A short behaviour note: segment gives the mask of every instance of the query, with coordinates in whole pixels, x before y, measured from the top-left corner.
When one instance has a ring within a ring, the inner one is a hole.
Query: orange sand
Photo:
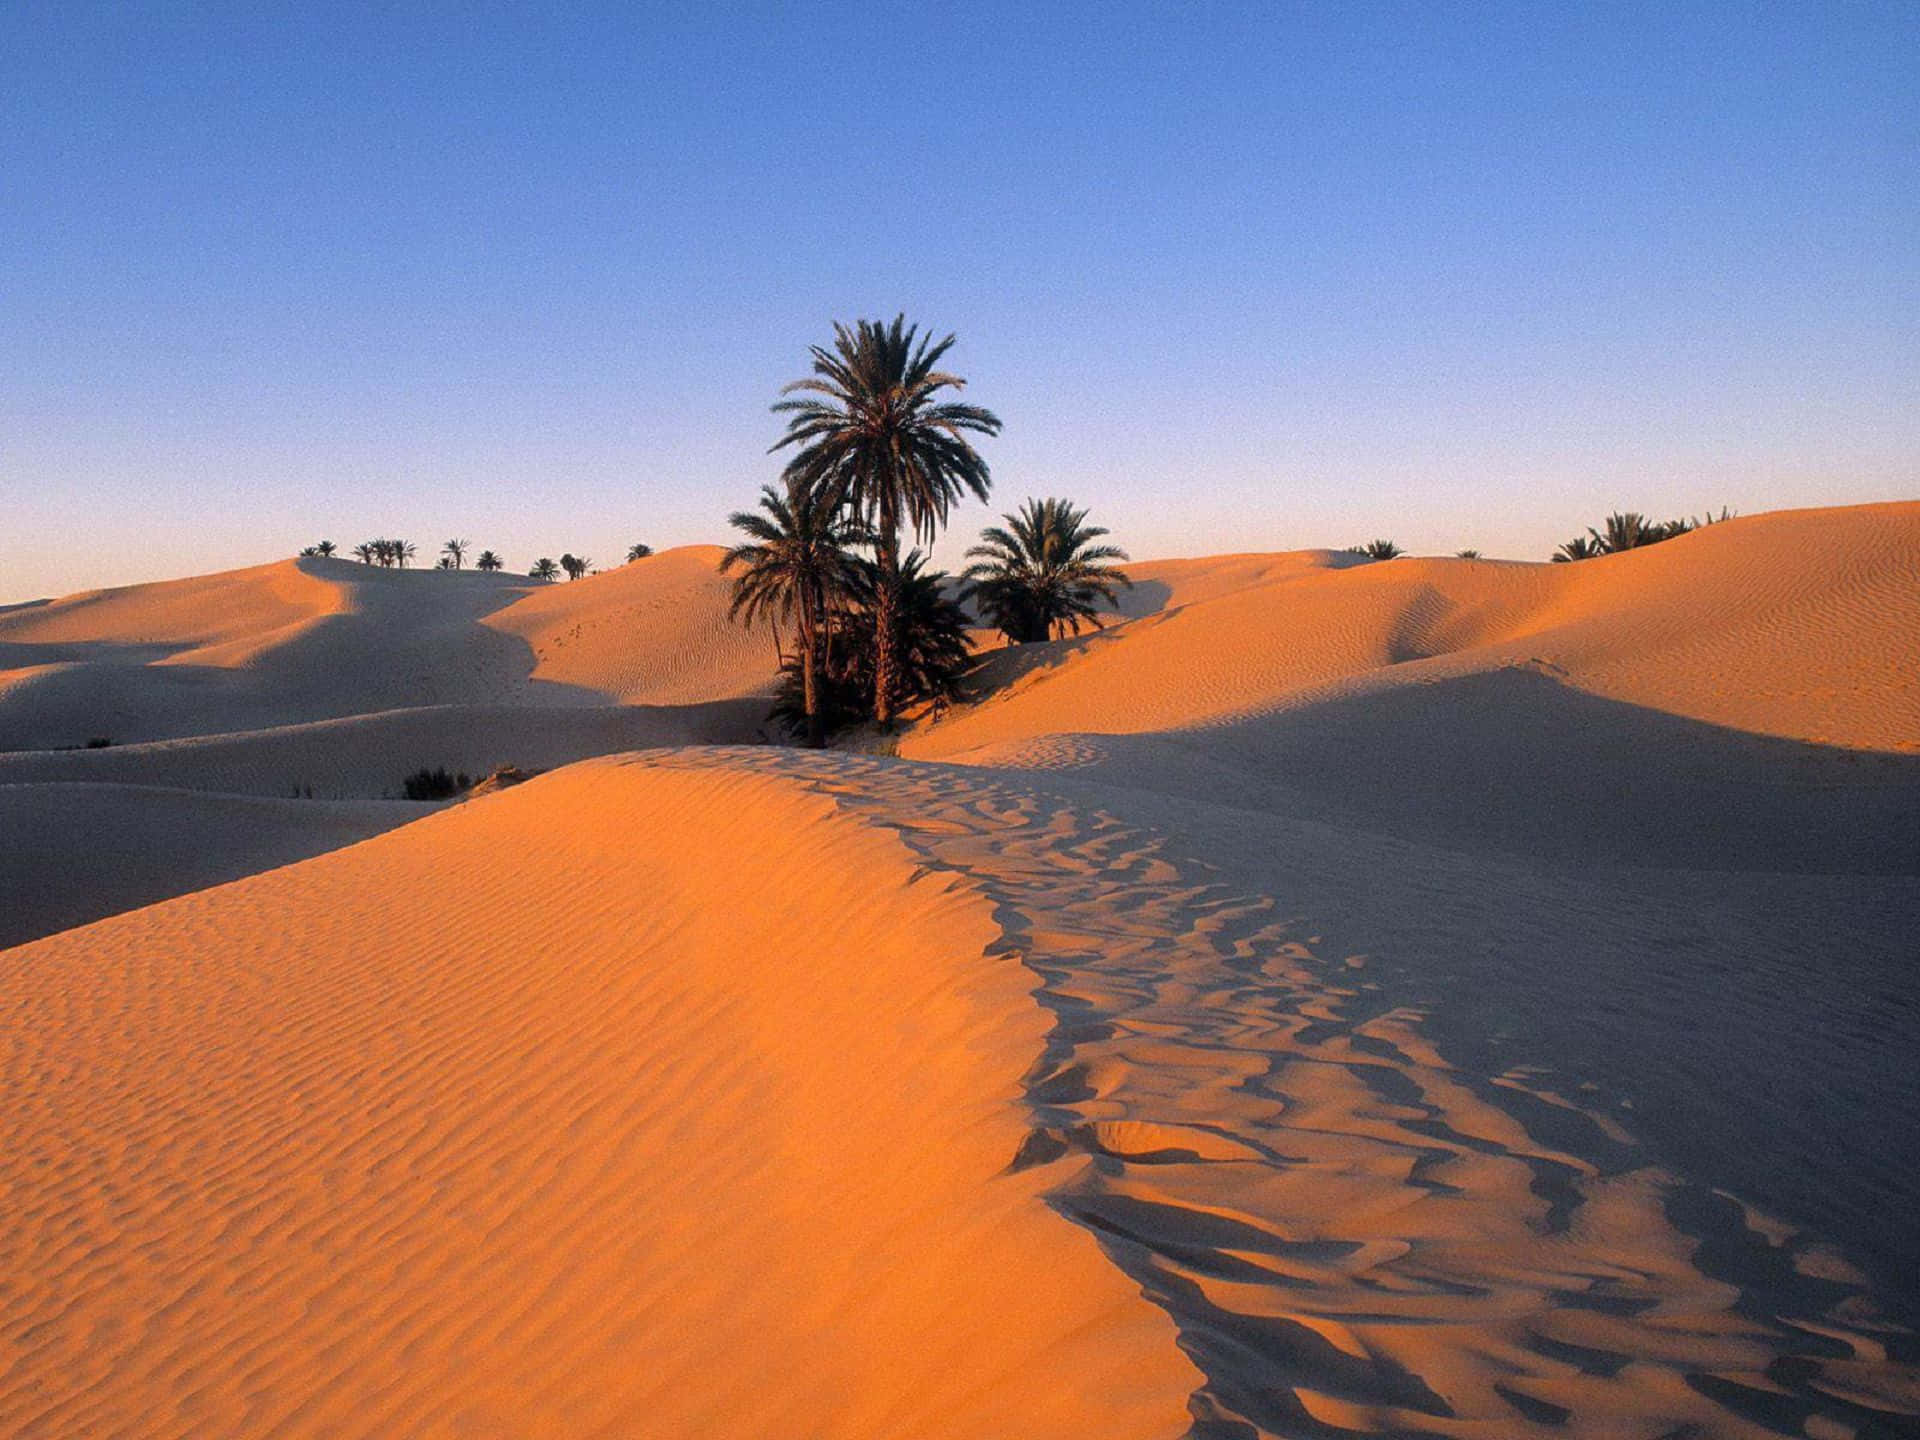
[[[983,700],[900,737],[900,756],[710,747],[755,738],[774,647],[726,626],[714,549],[686,549],[563,587],[302,561],[0,613],[0,888],[17,935],[143,906],[0,953],[7,1045],[0,1069],[0,1433],[26,1435],[1113,1436],[1350,1434],[1463,1436],[1884,1435],[1920,1428],[1920,1236],[1920,1101],[1901,1017],[1920,1005],[1911,941],[1920,866],[1920,504],[1741,518],[1648,550],[1566,566],[1288,554],[1140,564],[1121,619],[1100,634],[991,657]],[[406,769],[512,763],[563,769],[382,834]]]

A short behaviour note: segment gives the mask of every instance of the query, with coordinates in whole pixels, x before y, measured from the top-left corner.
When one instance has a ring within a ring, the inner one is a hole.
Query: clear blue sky
[[[960,338],[952,360],[1007,428],[988,448],[999,501],[1060,492],[1088,502],[1138,556],[1398,539],[1407,549],[1535,556],[1610,508],[1751,510],[1920,495],[1920,5],[1900,3],[1493,5],[820,5],[118,4],[15,0],[0,9],[0,600],[257,563],[316,539],[403,533],[427,551],[452,534],[501,549],[515,568],[568,548],[611,563],[629,542],[721,541],[725,517],[777,473],[768,404],[838,317],[908,315]],[[989,512],[969,504],[955,528],[971,534]]]

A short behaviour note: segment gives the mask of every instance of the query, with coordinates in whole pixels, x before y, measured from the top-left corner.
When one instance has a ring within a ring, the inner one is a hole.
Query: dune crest
[[[943,1436],[1176,1436],[1196,1379],[1165,1320],[1082,1232],[1043,1204],[1051,1172],[1008,1170],[1029,1135],[1019,1085],[1046,1028],[1023,968],[986,952],[997,934],[982,899],[778,776],[677,773],[599,761],[554,774],[308,864],[149,908],[8,952],[2,985],[17,1026],[1,1072],[0,1159],[11,1219],[0,1231],[0,1334],[10,1355],[0,1412],[5,1432],[149,1437],[208,1433]]]
[[[900,753],[935,759],[978,751],[1003,764],[1038,736],[1180,732],[1318,704],[1350,692],[1426,684],[1523,666],[1587,694],[1765,736],[1907,753],[1920,750],[1920,679],[1912,665],[1912,636],[1920,631],[1920,502],[1739,517],[1648,548],[1562,565],[1409,558],[1374,564],[1343,563],[1327,552],[1131,566],[1152,608],[1107,629],[995,662],[1030,671],[1003,693],[906,738]]]

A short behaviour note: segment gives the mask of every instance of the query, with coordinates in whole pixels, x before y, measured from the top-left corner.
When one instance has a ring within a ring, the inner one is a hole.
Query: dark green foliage
[[[530,578],[550,583],[556,580],[560,573],[560,569],[550,557],[540,557],[529,570]]]
[[[504,568],[504,560],[489,548],[482,551],[476,560],[476,569],[485,572],[495,572]]]
[[[899,625],[899,705],[930,702],[937,711],[960,698],[962,677],[973,663],[967,615],[949,595],[949,577],[943,572],[925,570],[926,556],[916,549],[903,558],[897,581]],[[822,729],[829,731],[875,719],[876,658],[875,629],[881,580],[877,565],[857,560],[848,608],[834,615],[825,637],[816,694]],[[803,670],[797,656],[784,662],[772,718],[796,735],[807,733]]]
[[[1051,640],[1056,630],[1078,634],[1084,620],[1099,625],[1095,601],[1114,606],[1117,588],[1132,585],[1124,573],[1106,562],[1129,558],[1117,547],[1092,543],[1109,531],[1085,524],[1086,511],[1061,498],[1029,499],[1019,511],[1004,515],[1006,527],[989,527],[982,532],[982,542],[966,551],[973,562],[962,574],[968,599],[1015,644]]]
[[[1696,529],[1732,518],[1732,512],[1725,507],[1717,516],[1710,511],[1699,517],[1682,517],[1660,522],[1652,521],[1639,512],[1617,512],[1607,517],[1602,528],[1589,528],[1587,536],[1577,537],[1563,545],[1551,558],[1555,561],[1574,561],[1640,548],[1684,535]]]
[[[729,617],[750,624],[763,617],[772,624],[778,651],[781,621],[793,624],[798,648],[794,658],[800,677],[802,713],[814,715],[814,723],[805,727],[808,744],[819,746],[828,727],[812,696],[820,682],[824,650],[836,616],[848,608],[861,577],[859,563],[848,548],[869,541],[864,528],[827,503],[816,492],[792,491],[784,495],[770,485],[762,488],[759,511],[735,512],[728,521],[749,538],[728,551],[718,568],[723,575],[736,571]]]
[[[635,543],[629,547],[626,557],[627,563],[650,557],[654,552],[651,546],[644,543]]]
[[[456,570],[463,568],[465,556],[472,543],[465,539],[450,539],[443,544],[442,553],[444,562],[441,568],[448,568]]]
[[[1404,552],[1393,541],[1385,539],[1375,539],[1364,545],[1352,547],[1352,552],[1364,555],[1375,561],[1390,560],[1398,557]]]
[[[1481,552],[1477,549],[1467,548],[1469,549],[1462,549],[1456,552],[1456,558],[1472,560],[1478,560],[1482,558]]]
[[[1582,536],[1577,536],[1561,546],[1551,558],[1555,562],[1568,562],[1589,559],[1605,553],[1598,540]]]
[[[590,559],[566,553],[561,558],[559,564],[570,580],[577,580],[589,572],[592,564]]]
[[[988,463],[971,447],[969,435],[997,435],[1002,424],[982,407],[939,399],[941,392],[965,387],[961,377],[935,369],[955,340],[924,338],[899,315],[891,325],[863,320],[851,328],[836,323],[833,348],[812,347],[812,376],[786,386],[782,394],[806,396],[779,401],[773,409],[788,416],[787,432],[773,449],[795,448],[784,472],[790,494],[812,496],[831,511],[846,510],[873,531],[879,580],[876,625],[877,720],[888,728],[903,694],[896,597],[901,529],[930,542],[958,499],[970,493],[984,500],[991,485]]]
[[[472,781],[466,773],[452,774],[442,766],[430,770],[423,768],[407,776],[402,782],[404,797],[411,801],[436,801],[448,799],[471,788]]]

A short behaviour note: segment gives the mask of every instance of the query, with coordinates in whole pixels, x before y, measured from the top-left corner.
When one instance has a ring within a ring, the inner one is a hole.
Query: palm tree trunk
[[[882,733],[890,733],[894,725],[899,663],[899,562],[897,529],[884,518],[876,547],[879,580],[875,621],[875,719]]]
[[[819,621],[813,610],[814,598],[806,595],[803,600],[799,624],[798,644],[800,649],[803,686],[803,707],[805,718],[807,748],[819,749],[824,747],[824,730],[818,696],[818,667],[820,643]]]

